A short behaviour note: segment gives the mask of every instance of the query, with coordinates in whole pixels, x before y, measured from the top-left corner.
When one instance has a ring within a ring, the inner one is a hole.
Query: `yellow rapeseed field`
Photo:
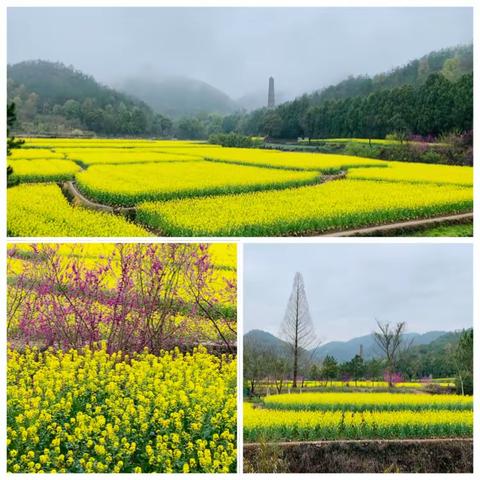
[[[404,220],[419,219],[437,215],[457,213],[472,210],[473,193],[471,188],[446,185],[441,185],[353,180],[347,179],[313,186],[307,186],[277,191],[259,192],[201,198],[174,200],[167,202],[147,202],[138,206],[138,219],[143,223],[159,229],[168,235],[191,236],[269,236],[333,231]]]
[[[423,183],[448,184],[466,186],[473,186],[473,168],[468,167],[439,165],[413,163],[397,162],[388,162],[388,168],[357,168],[349,170],[347,178],[385,181],[406,182]]]
[[[202,161],[200,162],[169,162],[153,164],[113,166],[93,166],[76,176],[79,188],[88,196],[104,203],[126,205],[133,205],[141,201],[157,199],[165,199],[221,193],[231,193],[261,189],[276,188],[313,183],[319,178],[317,172],[301,172],[253,167],[247,167]]]
[[[202,160],[202,157],[198,155],[179,154],[174,151],[165,153],[151,148],[80,148],[65,149],[60,150],[70,159],[74,159],[87,166],[96,164],[105,165],[105,164],[112,165],[121,164],[119,165],[145,163],[174,162]]]
[[[65,159],[65,154],[62,152],[58,152],[54,149],[44,148],[21,148],[19,149],[13,149],[10,156],[8,158],[12,160],[23,159],[55,159]]]
[[[39,159],[21,160],[16,160],[7,162],[13,169],[12,180],[18,180],[21,182],[46,182],[68,180],[73,179],[75,174],[81,170],[81,167],[72,161],[60,159]]]
[[[354,167],[387,167],[386,161],[343,155],[296,152],[283,152],[274,150],[256,149],[228,148],[213,147],[201,150],[201,154],[206,158],[214,160],[219,160],[242,164],[269,167],[299,170],[311,170],[320,171],[326,173],[335,173],[339,171]]]
[[[244,404],[244,438],[246,442],[260,441],[329,440],[379,438],[383,439],[400,438],[470,437],[473,433],[473,415],[472,410],[413,410],[406,408],[393,411],[373,411],[369,410],[363,411],[336,410],[330,411],[313,411],[275,410],[258,407],[254,408],[249,404]]]
[[[26,151],[26,147],[55,149],[60,148],[141,148],[151,148],[188,147],[192,146],[197,148],[203,145],[209,145],[201,142],[195,141],[160,140],[138,139],[110,139],[88,138],[73,138],[69,139],[65,138],[31,138],[25,137],[25,146],[21,148]]]
[[[420,394],[412,393],[400,393],[358,392],[353,393],[335,392],[313,392],[311,393],[300,393],[273,395],[264,398],[264,403],[267,408],[301,410],[348,410],[353,411],[376,410],[399,410],[403,409],[418,410],[471,410],[473,405],[473,398],[469,396]]]
[[[473,168],[465,167],[386,161],[345,155],[280,151],[263,149],[226,148],[194,141],[122,139],[27,139],[24,147],[14,151],[10,161],[19,180],[33,182],[62,181],[73,177],[84,195],[100,203],[138,208],[135,222],[164,235],[247,236],[294,235],[326,233],[333,231],[472,211],[473,205]],[[39,223],[52,222],[54,235],[68,236],[72,230],[70,219],[61,217],[72,211],[59,199],[61,206],[57,206],[51,192],[44,203],[48,206],[40,212],[37,205],[26,207],[24,191],[9,189],[8,213],[16,220],[8,220],[10,232],[41,231]],[[339,178],[324,185],[306,186],[320,182],[320,175],[339,174]],[[91,236],[92,223],[86,220],[84,229],[79,223],[76,235]],[[126,236],[131,229],[114,228],[114,235]],[[20,216],[28,215],[21,231],[13,223],[19,223]],[[138,227],[132,236],[149,235],[146,230]],[[117,226],[120,219],[105,215]],[[198,197],[192,200],[183,197]]]
[[[119,216],[101,212],[92,211],[70,205],[56,184],[24,184],[7,189],[7,229],[9,236],[37,237],[56,236],[76,237],[89,236],[93,237],[120,236],[150,236],[149,232]]]

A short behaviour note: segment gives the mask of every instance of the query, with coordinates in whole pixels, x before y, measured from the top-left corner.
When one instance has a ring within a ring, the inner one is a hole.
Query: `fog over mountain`
[[[285,99],[335,83],[350,75],[373,74],[388,70],[434,50],[472,42],[472,8],[164,8],[8,8],[8,62],[12,64],[25,60],[40,59],[72,64],[80,70],[113,87],[118,87],[133,78],[185,77],[207,83],[223,92],[234,101],[258,104],[256,97],[266,94],[268,77],[274,75],[277,89]]]

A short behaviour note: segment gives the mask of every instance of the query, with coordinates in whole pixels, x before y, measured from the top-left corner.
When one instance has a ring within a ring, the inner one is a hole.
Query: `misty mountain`
[[[228,114],[240,109],[239,105],[223,92],[205,82],[196,79],[185,77],[169,77],[149,78],[133,77],[122,82],[120,89],[129,94],[133,95],[147,103],[153,110],[169,117],[176,118],[206,113]]]
[[[381,356],[375,344],[373,334],[369,334],[346,341],[342,342],[338,341],[329,342],[310,351],[312,358],[317,361],[321,361],[328,355],[332,356],[339,362],[344,362],[349,360],[359,353],[361,345],[363,349],[363,357],[367,360],[371,358]],[[286,351],[288,345],[284,341],[269,333],[261,330],[250,330],[244,337],[244,342],[252,342],[278,352]],[[456,334],[443,331],[431,331],[423,334],[413,333],[406,333],[404,336],[405,342],[413,347],[424,345],[428,345],[436,341],[449,343],[450,337]],[[445,340],[441,340],[444,336]]]

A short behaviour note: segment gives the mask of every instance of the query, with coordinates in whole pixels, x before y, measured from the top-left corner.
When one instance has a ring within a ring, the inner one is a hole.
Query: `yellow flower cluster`
[[[202,161],[195,162],[171,162],[124,165],[99,165],[90,167],[76,176],[78,186],[85,195],[103,203],[123,205],[134,205],[139,202],[149,200],[163,200],[175,198],[223,193],[231,193],[263,189],[276,188],[313,183],[317,181],[318,176],[317,172],[301,172],[267,168],[251,167]]]
[[[306,186],[278,191],[256,192],[234,195],[174,200],[167,202],[148,202],[138,205],[138,220],[170,235],[187,236],[270,236],[334,231],[398,221],[418,219],[436,215],[457,213],[471,210],[473,205],[473,193],[471,188],[457,186],[359,180],[346,179],[313,186]]]
[[[17,160],[9,161],[9,165],[13,168],[12,180],[18,180],[21,182],[39,182],[60,181],[69,180],[73,178],[75,174],[81,170],[80,166],[70,160],[56,159],[41,159],[23,160]]]
[[[236,269],[237,265],[237,243],[213,243],[209,245],[208,250],[214,264],[218,267],[226,269]]]
[[[410,393],[348,392],[314,392],[306,393],[283,394],[264,397],[264,403],[268,408],[283,409],[306,410],[353,410],[357,411],[368,410],[398,410],[406,408],[412,410],[472,410],[473,398],[469,396],[420,394]]]
[[[244,438],[247,443],[262,440],[276,441],[305,440],[325,440],[379,438],[385,439],[394,438],[470,437],[473,433],[473,410],[425,410],[419,411],[407,409],[401,409],[394,411],[316,411],[275,410],[258,407],[253,407],[249,404],[244,404]]]
[[[59,253],[66,258],[78,258],[80,255],[85,261],[91,260],[93,265],[97,265],[99,261],[112,254],[115,249],[115,243],[82,243],[80,244],[63,243],[54,245],[59,248]],[[237,266],[237,247],[236,243],[208,243],[207,250],[215,267],[219,269],[235,270]],[[32,253],[32,245],[24,243],[10,243],[7,248],[14,248],[23,253],[25,257],[30,257]],[[37,245],[37,248],[41,249],[42,245]],[[51,247],[51,244],[43,244]]]
[[[178,350],[155,356],[146,352],[129,356],[118,353],[109,354],[102,348],[94,350],[59,352],[28,349],[23,353],[9,350],[7,400],[8,471],[29,473],[52,472],[134,472],[234,472],[236,467],[236,361],[230,356],[214,357],[201,348],[190,354],[181,354]]]
[[[98,237],[113,236],[151,236],[149,232],[139,226],[132,224],[122,217],[107,213],[92,211],[70,205],[56,184],[26,184],[7,189],[7,228],[9,236],[37,237],[54,236],[73,236],[77,237],[86,236]]]

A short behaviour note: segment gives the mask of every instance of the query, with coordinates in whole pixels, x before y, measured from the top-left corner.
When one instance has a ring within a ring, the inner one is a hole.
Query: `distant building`
[[[274,108],[275,106],[275,101],[274,82],[274,78],[270,76],[269,80],[268,99],[267,107],[270,108]]]

